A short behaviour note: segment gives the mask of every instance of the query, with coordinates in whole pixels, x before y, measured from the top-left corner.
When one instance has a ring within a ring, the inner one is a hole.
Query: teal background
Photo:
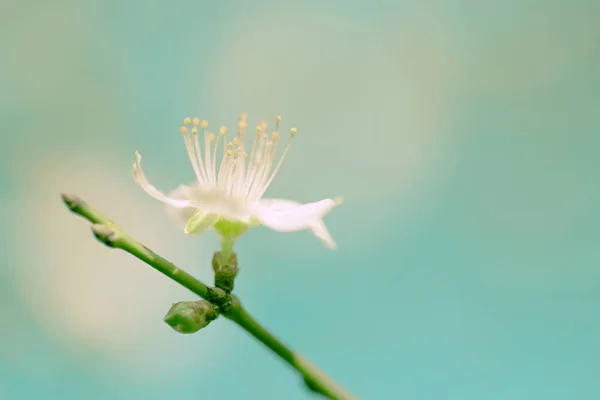
[[[596,1],[349,1],[259,2],[30,1],[4,0],[0,2],[0,243],[0,399],[311,399],[292,370],[230,322],[221,318],[196,335],[179,336],[161,321],[172,302],[195,297],[126,254],[112,251],[94,241],[86,222],[67,213],[58,196],[61,191],[77,193],[151,248],[207,281],[211,281],[210,258],[218,244],[213,234],[189,238],[175,228],[158,203],[133,184],[130,171],[136,148],[142,153],[148,180],[165,192],[194,178],[178,130],[183,117],[198,115],[214,125],[234,125],[238,114],[248,111],[251,123],[281,114],[284,128],[299,127],[298,137],[267,196],[308,202],[344,194],[346,200],[325,219],[339,249],[328,250],[308,232],[281,234],[259,227],[248,232],[236,245],[242,268],[235,289],[259,320],[362,399],[600,399],[600,211],[600,133],[600,3]]]

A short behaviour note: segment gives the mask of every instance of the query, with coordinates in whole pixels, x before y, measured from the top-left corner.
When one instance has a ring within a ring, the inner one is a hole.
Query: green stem
[[[138,242],[123,231],[105,216],[88,205],[76,196],[63,194],[63,200],[70,210],[93,223],[92,229],[96,238],[108,246],[121,249],[133,255],[165,275],[208,301],[207,285],[203,283]],[[300,373],[310,389],[331,399],[342,400],[352,400],[354,397],[301,355],[294,352],[272,335],[253,318],[243,307],[237,297],[234,296],[233,308],[223,315],[236,323],[265,345]]]
[[[236,239],[232,235],[228,235],[221,238],[221,261],[220,259],[221,264],[227,264],[233,252],[233,248],[235,240]]]

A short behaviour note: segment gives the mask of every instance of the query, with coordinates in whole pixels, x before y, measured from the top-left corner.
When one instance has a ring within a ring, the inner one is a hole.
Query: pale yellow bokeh
[[[444,135],[445,121],[450,92],[457,79],[458,61],[451,43],[440,30],[433,29],[435,22],[429,14],[415,12],[415,23],[398,25],[391,21],[382,21],[389,35],[382,36],[380,29],[357,28],[356,22],[332,10],[322,9],[318,14],[289,8],[268,13],[238,15],[219,33],[220,51],[213,63],[212,72],[198,89],[213,95],[214,109],[222,119],[242,110],[248,112],[252,121],[275,116],[282,114],[282,131],[296,125],[299,131],[285,164],[267,196],[300,196],[304,202],[344,194],[346,201],[343,207],[354,210],[392,200],[398,205],[397,215],[414,210],[439,178],[438,163],[447,149]]]
[[[162,205],[148,198],[129,177],[129,168],[121,171],[112,166],[109,153],[72,159],[66,155],[54,154],[48,158],[36,160],[38,165],[22,166],[22,178],[30,190],[18,211],[24,217],[17,230],[17,242],[36,251],[18,253],[17,265],[27,266],[16,270],[18,292],[34,318],[75,358],[92,366],[98,363],[109,362],[120,372],[158,383],[187,368],[193,367],[200,372],[209,365],[197,362],[197,357],[227,360],[226,347],[220,345],[231,330],[217,322],[191,340],[174,332],[161,320],[172,303],[182,300],[194,300],[198,298],[125,252],[107,248],[94,239],[88,222],[69,213],[60,200],[59,190],[76,193],[109,216],[129,233],[207,282],[212,279],[209,261],[213,252],[197,239],[193,256],[189,257],[188,237],[177,230],[163,212]],[[217,371],[221,362],[212,360],[210,364],[210,371]],[[33,369],[42,374],[41,367],[23,365],[25,369]],[[193,353],[182,346],[193,345]]]

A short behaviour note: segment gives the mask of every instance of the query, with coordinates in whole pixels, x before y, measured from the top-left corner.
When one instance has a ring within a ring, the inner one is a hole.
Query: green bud
[[[217,318],[218,314],[213,305],[205,300],[199,301],[187,301],[175,303],[168,312],[164,318],[164,321],[174,329],[180,333],[189,334],[194,333],[208,325],[213,320]]]
[[[219,220],[219,215],[214,213],[209,213],[202,210],[198,210],[189,218],[187,222],[184,230],[186,234],[195,235],[200,234],[208,229],[215,224],[215,222]]]
[[[229,293],[234,289],[234,280],[239,270],[237,256],[233,251],[228,259],[225,263],[221,258],[221,252],[218,251],[214,253],[212,264],[215,275],[215,286]]]

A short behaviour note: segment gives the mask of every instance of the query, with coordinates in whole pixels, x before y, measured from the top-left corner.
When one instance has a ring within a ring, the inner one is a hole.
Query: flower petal
[[[245,199],[233,197],[227,194],[225,190],[221,188],[214,188],[209,190],[203,189],[197,186],[187,186],[185,189],[185,197],[189,200],[191,205],[209,212],[219,214],[227,218],[238,220],[246,221],[250,218],[250,213],[246,205]]]
[[[141,186],[143,190],[151,196],[158,200],[171,205],[175,207],[185,207],[190,204],[189,200],[179,200],[167,197],[153,186],[149,183],[144,174],[141,165],[141,155],[136,150],[136,161],[133,166],[132,170],[132,174],[135,181]]]
[[[321,219],[314,221],[310,224],[310,228],[314,235],[322,241],[325,245],[331,249],[335,249],[337,247],[335,242],[332,238],[328,230],[323,221]]]
[[[342,203],[343,198],[339,197],[335,199],[324,199],[320,201],[303,205],[292,200],[272,199],[263,199],[254,204],[254,211],[261,220],[266,219],[263,223],[268,227],[270,222],[277,226],[280,222],[284,225],[288,224],[302,226],[302,227],[294,230],[303,229],[308,227],[308,221],[321,219],[335,206]]]
[[[165,206],[165,210],[166,214],[170,217],[181,230],[184,230],[187,222],[190,218],[199,208],[188,206],[190,207],[176,207],[166,203]],[[167,197],[178,200],[187,200],[187,187],[184,185],[180,185],[179,187],[172,191],[167,194]]]
[[[206,211],[198,209],[188,220],[184,230],[186,234],[192,235],[196,235],[200,234],[209,229],[218,221],[220,217],[218,214],[206,212]]]
[[[332,239],[322,219],[334,206],[342,202],[341,198],[334,199],[325,199],[318,202],[305,204],[305,205],[289,200],[269,199],[261,200],[254,204],[252,211],[261,222],[262,224],[271,229],[282,232],[290,232],[305,229],[309,229],[330,248],[335,248],[335,243]]]
[[[283,232],[288,232],[300,230],[308,228],[309,221],[305,218],[298,218],[295,213],[302,205],[293,201],[287,200],[269,199],[271,200],[260,200],[253,204],[252,211],[253,215],[257,217],[263,225],[276,231]]]

